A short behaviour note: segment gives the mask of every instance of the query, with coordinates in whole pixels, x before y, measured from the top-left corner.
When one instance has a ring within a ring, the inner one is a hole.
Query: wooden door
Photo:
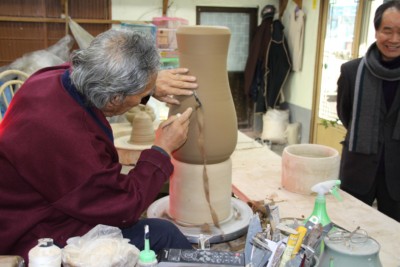
[[[367,6],[370,6],[370,1],[358,1],[336,0],[334,1],[322,1],[320,13],[321,15],[321,22],[319,32],[321,37],[318,44],[319,50],[319,63],[316,71],[317,83],[316,97],[314,102],[313,119],[312,142],[332,147],[341,152],[342,147],[340,143],[344,138],[346,131],[338,119],[336,108],[336,102],[337,80],[340,74],[340,68],[343,63],[359,56],[359,48],[362,35],[362,22],[369,14],[364,13]]]

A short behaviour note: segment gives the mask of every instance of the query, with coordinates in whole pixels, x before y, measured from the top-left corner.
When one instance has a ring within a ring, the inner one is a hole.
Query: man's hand
[[[172,96],[184,95],[189,96],[193,94],[192,90],[197,88],[196,77],[188,75],[187,74],[189,70],[186,68],[176,68],[178,69],[161,70],[158,74],[156,82],[156,87],[155,91],[153,95],[157,100],[170,104],[174,104],[178,105],[180,102]]]
[[[165,121],[159,125],[159,127],[156,132],[156,137],[154,143],[154,145],[158,146],[165,150],[169,155],[175,150],[179,148],[186,142],[189,126],[190,120],[190,116],[193,110],[190,106],[180,115],[175,115],[170,117]]]

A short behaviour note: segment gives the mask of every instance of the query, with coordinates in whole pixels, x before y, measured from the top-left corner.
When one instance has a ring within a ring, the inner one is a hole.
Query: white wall
[[[317,50],[316,50],[318,38],[317,33],[318,33],[319,15],[319,2],[318,0],[314,7],[313,1],[303,1],[303,6],[302,8],[305,14],[305,30],[304,43],[303,62],[301,71],[297,72],[292,72],[285,86],[284,93],[287,102],[303,108],[311,110],[313,98],[313,90],[315,75],[315,70],[319,66],[315,66],[315,62],[317,54]],[[288,19],[288,13],[294,10],[296,6],[293,1],[289,1],[288,5],[282,19],[283,25],[288,25],[287,21]]]
[[[171,17],[179,17],[187,19],[190,25],[195,25],[196,19],[196,6],[217,6],[240,7],[257,7],[258,5],[260,11],[266,4],[272,4],[278,7],[279,5],[279,0],[170,0],[169,3],[170,7],[168,10],[167,15]],[[153,17],[160,17],[162,14],[162,0],[112,0],[112,18],[115,20],[140,20],[151,21]]]
[[[303,10],[306,14],[304,54],[302,70],[299,72],[292,72],[286,85],[284,91],[286,100],[290,103],[311,111],[312,105],[313,89],[317,39],[319,12],[319,1],[303,1]],[[179,17],[187,19],[190,25],[195,25],[196,17],[196,6],[203,6],[201,5],[214,6],[245,7],[259,7],[260,12],[266,4],[273,4],[278,10],[279,6],[279,0],[197,0],[169,0],[170,6],[167,15],[173,17]],[[158,17],[162,15],[162,0],[112,0],[112,19],[117,20],[132,20],[151,21],[153,17]],[[282,20],[285,25],[286,12],[294,9],[294,2],[289,0],[287,8]]]

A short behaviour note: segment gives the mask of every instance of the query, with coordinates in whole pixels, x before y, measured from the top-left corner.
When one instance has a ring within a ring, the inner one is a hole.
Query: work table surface
[[[311,213],[314,206],[315,195],[303,195],[290,192],[281,187],[281,172],[282,166],[281,157],[266,146],[262,145],[240,132],[238,132],[238,142],[235,150],[231,156],[232,162],[232,188],[233,192],[237,197],[246,202],[251,201],[264,201],[267,203],[274,201],[279,207],[280,214],[281,218],[307,218]],[[339,190],[343,200],[340,202],[331,195],[326,195],[327,209],[328,215],[334,223],[350,231],[359,226],[367,231],[370,237],[378,241],[381,246],[380,254],[379,254],[383,267],[400,267],[400,251],[399,247],[400,235],[400,223],[381,213],[374,208],[367,205],[343,191]],[[126,131],[126,124],[122,123],[120,124],[112,124],[115,134]],[[122,173],[127,173],[133,166],[123,166]]]
[[[281,218],[307,218],[312,212],[314,205],[315,195],[303,195],[290,192],[282,188],[281,181],[281,157],[269,149],[268,146],[262,146],[250,138],[239,132],[238,144],[235,151],[231,156],[233,164],[232,177],[232,186],[234,194],[244,201],[258,201],[262,200],[267,203],[273,201],[278,205]],[[399,247],[400,233],[400,223],[383,214],[374,208],[367,205],[345,192],[340,190],[343,201],[339,202],[330,194],[326,196],[327,208],[328,215],[334,223],[348,230],[353,230],[358,226],[367,231],[369,235],[380,243],[381,247],[379,256],[384,267],[400,267],[400,251]]]

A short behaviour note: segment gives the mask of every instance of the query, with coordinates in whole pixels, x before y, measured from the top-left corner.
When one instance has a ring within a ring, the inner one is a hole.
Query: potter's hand
[[[169,155],[175,150],[182,146],[185,142],[187,138],[188,130],[189,125],[190,121],[189,119],[193,109],[189,107],[181,114],[174,115],[172,116],[162,123],[160,125],[156,132],[156,137],[154,143],[154,145],[158,146],[165,150]]]
[[[161,70],[158,74],[156,82],[156,87],[155,91],[152,96],[158,100],[170,104],[175,104],[177,105],[181,103],[175,98],[172,96],[183,95],[188,95],[188,96],[193,94],[192,90],[197,88],[196,77],[188,75],[187,74],[189,70],[186,68],[176,68],[178,69]]]

